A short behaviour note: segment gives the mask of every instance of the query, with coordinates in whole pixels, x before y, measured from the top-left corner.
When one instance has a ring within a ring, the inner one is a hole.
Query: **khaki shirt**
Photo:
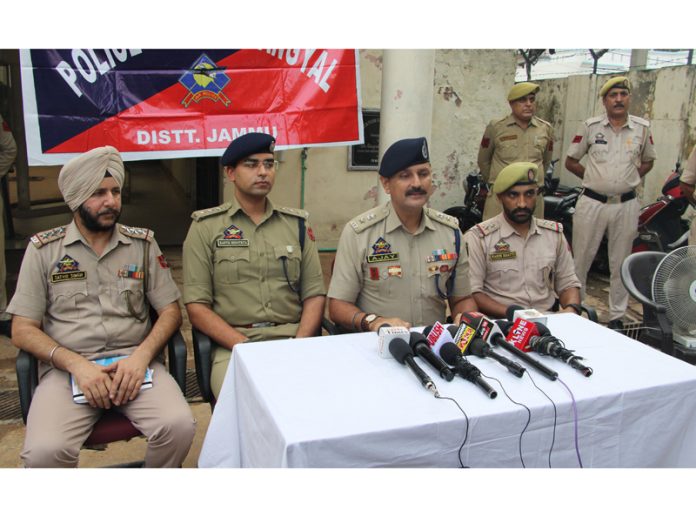
[[[302,312],[302,302],[308,298],[326,293],[316,244],[310,229],[306,225],[304,250],[300,249],[299,232],[299,220],[308,218],[306,211],[273,206],[268,198],[266,211],[261,222],[257,225],[248,217],[235,200],[217,207],[192,213],[193,220],[183,246],[183,268],[184,276],[183,299],[185,304],[194,302],[207,304],[231,326],[238,327],[258,323],[273,323],[277,326],[250,329],[237,328],[253,341],[275,337],[295,337]],[[293,287],[300,290],[301,296],[288,286],[282,260],[286,260],[288,278]]]
[[[17,152],[17,148],[16,143],[8,125],[3,120],[2,116],[0,116],[0,178],[6,174],[15,160]]]
[[[579,160],[587,153],[588,157],[586,162],[582,186],[608,196],[626,193],[636,188],[641,180],[638,170],[642,162],[650,162],[656,160],[656,154],[648,120],[630,115],[625,125],[617,133],[613,130],[608,118],[604,115],[586,120],[574,137],[568,151],[569,157]]]
[[[681,175],[680,181],[690,185],[696,184],[696,146],[694,146],[688,158],[687,162]]]
[[[436,321],[444,321],[446,310],[446,301],[439,294],[457,297],[465,297],[471,294],[468,278],[468,260],[462,243],[457,257],[455,247],[455,231],[459,232],[457,219],[428,208],[424,209],[420,226],[414,234],[408,233],[403,227],[396,213],[389,202],[357,216],[345,226],[341,234],[328,296],[337,299],[353,303],[366,312],[388,317],[398,317],[416,326],[431,324]],[[453,289],[448,293],[446,284],[456,264],[456,275]]]
[[[538,183],[543,186],[544,180],[544,172],[551,161],[553,150],[553,128],[549,123],[535,116],[530,121],[529,126],[525,129],[518,125],[514,117],[510,115],[503,119],[490,122],[486,128],[480,145],[477,162],[484,180],[491,183],[495,181],[499,172],[506,166],[516,162],[523,161],[531,162],[539,167]]]
[[[507,306],[514,304],[547,312],[553,305],[557,297],[567,288],[581,286],[575,272],[572,255],[559,223],[533,218],[526,238],[519,235],[501,214],[472,228],[463,236],[469,255],[469,274],[472,292],[482,292],[497,302]]]
[[[16,291],[6,312],[41,322],[43,331],[61,345],[90,359],[117,353],[129,354],[147,337],[151,327],[149,316],[141,323],[129,313],[126,297],[130,296],[132,307],[138,316],[148,315],[145,297],[156,311],[178,300],[180,295],[168,265],[150,230],[128,227],[118,224],[102,256],[97,257],[82,235],[73,221],[68,225],[34,235],[26,250],[20,270]],[[144,247],[149,240],[147,287],[143,285]]]

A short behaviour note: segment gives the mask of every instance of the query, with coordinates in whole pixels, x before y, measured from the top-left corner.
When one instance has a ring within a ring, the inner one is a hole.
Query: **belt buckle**
[[[620,195],[615,195],[607,196],[607,199],[606,204],[620,204],[621,202],[621,195],[619,194]]]

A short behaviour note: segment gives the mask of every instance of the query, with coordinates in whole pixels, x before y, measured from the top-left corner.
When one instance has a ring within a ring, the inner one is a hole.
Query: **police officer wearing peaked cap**
[[[436,321],[445,321],[447,302],[455,318],[462,312],[476,309],[468,284],[467,255],[462,246],[457,220],[425,206],[432,192],[432,172],[426,138],[421,137],[400,140],[391,145],[384,154],[379,168],[380,182],[392,200],[352,219],[344,228],[341,235],[328,294],[330,317],[344,329],[354,331],[374,331],[385,323],[407,327],[431,324]]]
[[[211,337],[219,346],[214,351],[211,385],[214,396],[218,396],[233,347],[241,342],[313,336],[319,332],[326,293],[316,244],[304,210],[275,206],[267,196],[273,187],[276,171],[274,156],[275,138],[264,133],[249,133],[232,141],[220,159],[226,178],[235,185],[233,198],[226,204],[192,213],[193,220],[183,247],[184,290],[183,299],[192,325]]]
[[[620,272],[623,260],[630,254],[633,241],[636,236],[640,206],[635,190],[642,178],[652,169],[656,154],[648,120],[629,114],[631,87],[628,77],[620,76],[606,80],[599,93],[605,109],[605,114],[587,119],[580,126],[569,147],[565,167],[582,180],[583,193],[577,202],[573,222],[573,243],[575,266],[578,278],[585,288],[588,272],[603,236],[607,232],[610,275],[609,309],[610,313],[609,327],[618,330],[623,329],[622,319],[628,304],[628,294],[621,281]],[[585,165],[579,161],[586,156]]]
[[[504,209],[502,213],[473,227],[463,236],[469,255],[470,282],[474,298],[481,311],[492,317],[505,317],[507,306],[518,305],[543,311],[551,311],[557,297],[564,311],[580,313],[579,282],[574,271],[573,259],[559,223],[536,218],[532,216],[538,197],[538,187],[536,182],[537,166],[529,162],[520,162],[505,166],[498,175],[492,189]]]
[[[540,187],[544,185],[544,172],[551,162],[553,150],[553,129],[549,123],[536,116],[536,95],[540,89],[539,85],[529,82],[523,82],[514,85],[509,91],[507,98],[512,112],[502,119],[491,121],[485,129],[479,149],[477,162],[485,181],[493,183],[501,170],[506,166],[516,162],[526,161],[534,163],[538,167],[537,182]],[[490,191],[484,209],[483,220],[488,219],[500,213],[502,209],[495,194]],[[534,216],[543,217],[543,197],[539,197]]]

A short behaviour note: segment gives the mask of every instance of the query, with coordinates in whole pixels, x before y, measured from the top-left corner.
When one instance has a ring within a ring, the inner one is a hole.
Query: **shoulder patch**
[[[365,212],[354,218],[348,223],[353,230],[358,234],[377,223],[383,220],[388,216],[389,212],[386,205],[382,205]]]
[[[459,222],[457,218],[431,208],[427,207],[426,206],[425,211],[426,215],[431,219],[446,225],[454,229],[459,229]]]
[[[132,227],[124,225],[119,224],[119,232],[128,237],[145,240],[152,242],[153,241],[154,233],[151,229],[143,228]]]
[[[484,237],[499,229],[500,225],[498,221],[492,220],[488,220],[474,226],[470,231],[476,230],[472,232],[480,237]]]
[[[200,210],[196,211],[191,214],[191,218],[197,221],[201,220],[205,218],[213,215],[222,213],[226,211],[231,207],[231,203],[225,203],[225,204],[215,207]]]
[[[589,126],[593,124],[601,122],[604,119],[604,115],[600,115],[602,116],[598,116],[590,118],[585,121],[585,125]]]
[[[631,121],[643,126],[648,127],[650,126],[650,122],[646,119],[637,116],[629,115],[629,117]]]
[[[274,206],[274,209],[281,213],[293,216],[307,220],[309,216],[308,212],[302,209],[285,207],[279,206]]]
[[[64,237],[66,232],[66,226],[60,226],[46,231],[40,232],[32,236],[30,240],[36,248],[40,248],[44,245]]]
[[[558,233],[563,233],[563,225],[560,223],[555,221],[542,219],[536,219],[537,226],[543,228],[548,229],[554,231]]]

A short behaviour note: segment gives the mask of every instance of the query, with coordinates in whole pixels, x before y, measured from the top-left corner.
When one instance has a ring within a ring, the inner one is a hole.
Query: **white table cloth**
[[[200,453],[199,467],[459,467],[458,451],[465,436],[466,418],[452,401],[435,399],[403,364],[378,357],[376,333],[368,333],[244,344],[236,347]],[[583,467],[696,467],[696,368],[587,320],[571,314],[550,315],[547,327],[595,371],[588,379],[559,360],[531,354],[558,372],[560,379],[571,389],[577,404],[578,448]],[[459,377],[448,383],[419,358],[415,359],[434,380],[442,396],[453,397],[469,416],[469,432],[461,457],[464,465],[474,467],[522,467],[518,441],[529,416],[527,410],[510,401],[496,382],[487,380],[499,393],[492,401],[476,386]],[[498,378],[511,398],[529,407],[532,419],[522,438],[522,456],[526,467],[548,467],[553,430],[554,409],[548,399],[535,388],[527,374],[519,380],[494,360],[468,357],[485,375]],[[578,467],[571,396],[561,382],[549,380],[527,366],[537,385],[556,403],[557,417],[551,467]]]

